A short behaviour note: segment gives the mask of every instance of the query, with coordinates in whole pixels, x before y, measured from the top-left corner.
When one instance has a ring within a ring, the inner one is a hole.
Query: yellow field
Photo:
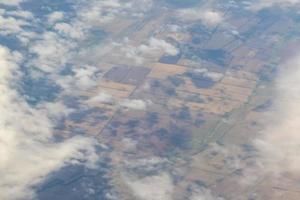
[[[149,77],[161,79],[165,79],[169,77],[170,76],[179,75],[185,73],[187,70],[187,68],[183,66],[178,65],[166,64],[160,63],[156,63],[152,65],[152,69],[149,75]]]

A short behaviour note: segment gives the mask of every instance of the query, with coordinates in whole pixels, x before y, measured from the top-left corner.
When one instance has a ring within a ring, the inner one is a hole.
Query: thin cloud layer
[[[293,6],[300,3],[300,1],[298,0],[260,0],[260,1],[256,3],[252,3],[249,8],[255,11],[257,11],[266,8],[274,6],[278,6],[283,7]]]
[[[20,4],[20,3],[24,1],[25,0],[1,0],[0,3],[1,4],[12,6],[16,6]]]
[[[190,196],[189,200],[224,200],[223,198],[214,196],[210,190],[206,188],[200,187],[190,188],[192,195],[191,193],[191,198]]]

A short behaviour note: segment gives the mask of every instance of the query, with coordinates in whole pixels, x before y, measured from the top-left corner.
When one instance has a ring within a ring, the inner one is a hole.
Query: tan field
[[[151,64],[152,69],[149,75],[149,77],[161,79],[166,79],[170,76],[179,75],[185,73],[187,70],[187,68],[183,66],[177,65],[166,64],[160,63],[156,63],[152,65]]]

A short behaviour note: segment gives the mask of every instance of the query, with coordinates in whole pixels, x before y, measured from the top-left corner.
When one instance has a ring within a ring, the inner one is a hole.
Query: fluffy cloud
[[[112,96],[112,95],[109,94],[105,92],[100,92],[100,93],[93,97],[88,100],[88,103],[98,103],[96,102],[105,103],[112,103],[114,100]]]
[[[12,9],[0,9],[0,35],[5,36],[10,36],[8,37],[14,36],[21,41],[23,45],[27,45],[29,41],[37,35],[36,33],[32,32],[33,28],[36,23],[36,20],[31,12],[23,10],[19,7],[15,7]]]
[[[145,110],[147,106],[150,102],[146,102],[142,100],[134,99],[130,100],[132,99],[126,99],[124,100],[120,102],[119,101],[119,106],[122,107],[130,109],[141,110]]]
[[[84,6],[78,14],[79,14],[80,20],[86,24],[93,25],[95,25],[108,22],[114,19],[119,13],[119,12],[122,8],[122,6],[119,0],[109,0],[97,1],[93,0],[87,3],[85,2],[82,4],[88,4]]]
[[[299,155],[300,147],[300,138],[299,134],[300,124],[300,89],[299,85],[300,81],[300,56],[285,65],[285,70],[281,71],[280,76],[276,81],[277,95],[270,116],[270,123],[262,133],[262,136],[255,142],[257,147],[260,151],[261,160],[264,170],[277,174],[288,172],[289,173],[300,174],[300,159]]]
[[[76,47],[75,44],[64,39],[59,36],[54,32],[45,32],[45,33],[41,35],[41,37],[37,40],[30,46],[29,51],[33,54],[37,56],[31,61],[31,65],[34,66],[38,67],[41,71],[43,71],[47,73],[52,73],[56,72],[61,69],[61,67],[65,65],[70,58],[71,54],[71,49]]]
[[[152,176],[148,176],[144,178],[140,179],[136,179],[131,177],[124,177],[124,179],[127,184],[133,192],[134,195],[142,200],[172,200],[173,186],[174,188],[172,181],[170,177],[167,173],[163,173],[156,175]]]
[[[64,13],[59,11],[54,11],[56,12],[52,12],[48,17],[48,22],[49,24],[53,24],[64,19]]]
[[[189,9],[184,9],[180,10],[178,15],[181,20],[186,21],[196,21],[200,20],[201,22],[207,26],[212,27],[210,26],[215,26],[222,22],[223,18],[222,19],[222,15],[220,12],[211,10],[203,10],[200,8],[191,8]]]
[[[96,86],[97,80],[96,74],[97,70],[97,68],[92,66],[83,66],[83,67],[75,69],[74,70],[75,75],[71,78],[74,80],[74,84],[77,85],[77,88],[84,89],[90,88],[94,86]]]
[[[0,34],[5,35],[13,34],[21,32],[23,30],[22,27],[22,26],[29,25],[27,22],[21,19],[16,19],[12,17],[4,17],[0,15]]]
[[[46,178],[48,174],[68,164],[79,164],[83,161],[87,161],[88,167],[94,167],[97,160],[97,156],[94,149],[95,142],[91,139],[78,136],[59,143],[54,143],[53,132],[53,124],[50,118],[59,116],[65,114],[58,111],[59,105],[46,105],[41,108],[34,108],[28,105],[16,91],[13,86],[18,80],[20,73],[18,65],[22,58],[21,54],[14,52],[10,52],[7,48],[0,46],[0,65],[3,67],[0,75],[0,109],[1,113],[0,122],[0,172],[1,176],[0,185],[0,199],[11,200],[28,199],[33,198],[34,194],[33,187],[41,182]]]
[[[174,46],[170,43],[162,39],[154,38],[156,37],[152,37],[146,42],[138,46],[133,46],[130,42],[130,41],[126,39],[123,43],[113,43],[114,48],[113,49],[118,52],[121,56],[129,59],[134,61],[137,64],[141,64],[148,58],[156,58],[163,54],[173,55],[177,55],[180,51]]]
[[[178,49],[171,44],[165,41],[165,40],[155,38],[151,37],[153,38],[150,38],[148,45],[141,45],[139,48],[140,51],[145,54],[151,54],[155,52],[156,51],[161,51],[165,53],[165,54],[172,55],[176,55],[179,53]]]
[[[214,81],[219,81],[225,76],[221,73],[215,72],[209,71],[209,70],[205,68],[200,68],[202,69],[197,69],[193,71],[193,72],[198,74],[206,78],[208,78]]]
[[[73,26],[67,23],[57,23],[56,25],[55,23],[54,29],[64,36],[71,37],[69,38],[80,40],[84,38],[85,36],[85,35],[84,31],[80,28],[76,26]]]
[[[153,6],[152,0],[132,0],[128,1],[114,0],[101,0],[103,1],[96,0],[92,0],[88,2],[80,0],[81,7],[78,13],[80,23],[85,27],[90,26],[97,26],[101,25],[106,24],[119,17],[125,17],[135,16],[133,17],[141,16]]]

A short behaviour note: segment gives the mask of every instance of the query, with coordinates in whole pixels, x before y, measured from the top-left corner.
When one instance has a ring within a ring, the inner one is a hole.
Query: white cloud
[[[73,110],[67,107],[61,102],[50,102],[52,103],[47,102],[38,105],[38,109],[50,118],[53,119],[61,119],[61,118],[66,116],[72,112]]]
[[[126,18],[132,16],[141,16],[145,12],[151,8],[153,4],[151,0],[132,0],[128,1],[112,0],[104,0],[100,1],[96,0],[92,0],[87,3],[86,1],[81,1],[81,7],[78,12],[79,20],[76,22],[85,27],[85,29],[92,26],[96,27],[100,25],[106,24],[117,18]]]
[[[105,92],[100,92],[100,93],[93,97],[88,100],[88,103],[98,103],[96,102],[105,103],[112,103],[114,100],[112,96],[112,95],[109,94]]]
[[[28,11],[19,10],[15,11],[7,11],[6,14],[11,16],[25,18],[23,19],[28,19],[32,20],[33,18],[33,14],[30,12]]]
[[[81,12],[79,12],[80,18],[81,20],[87,24],[94,24],[105,23],[110,21],[114,19],[119,12],[118,12],[122,5],[121,4],[118,0],[105,0],[101,1],[91,1],[87,6],[83,8]]]
[[[74,66],[72,70],[73,73],[69,75],[64,76],[54,75],[52,77],[60,87],[64,90],[63,92],[64,94],[75,95],[80,95],[81,92],[96,86],[99,78],[97,74],[98,70],[97,68],[93,66],[86,65],[84,66],[79,66],[81,67]]]
[[[256,146],[259,150],[264,171],[280,174],[287,172],[293,174],[300,174],[300,159],[299,155],[300,147],[300,137],[299,133],[300,127],[300,86],[299,88],[300,80],[300,57],[298,57],[286,64],[285,65],[285,70],[280,71],[280,76],[276,82],[277,94],[275,99],[274,97],[273,107],[269,117],[270,124],[262,131],[262,135],[255,141]]]
[[[20,54],[12,52],[1,46],[0,49],[0,64],[2,68],[0,75],[0,109],[1,113],[0,120],[0,170],[1,174],[0,187],[0,199],[10,200],[31,199],[34,195],[33,187],[43,181],[49,173],[53,172],[68,164],[80,164],[79,160],[86,160],[89,167],[93,167],[97,159],[94,149],[94,140],[78,136],[59,143],[53,143],[52,122],[48,116],[54,117],[65,114],[58,111],[57,109],[62,107],[58,105],[47,105],[40,109],[29,106],[18,94],[11,86],[18,80],[19,69],[18,64],[22,58]],[[51,109],[51,112],[47,112]]]
[[[199,20],[204,24],[210,27],[213,26],[215,26],[221,23],[223,20],[222,14],[220,12],[212,10],[204,10],[200,8],[191,8],[189,9],[184,9],[180,10],[178,15],[181,20],[186,21],[197,21]]]
[[[20,3],[24,1],[25,0],[1,0],[0,3],[1,4],[12,6],[16,6],[20,4]]]
[[[142,53],[147,54],[151,54],[155,52],[156,51],[161,51],[166,54],[170,55],[174,55],[174,56],[178,54],[179,53],[178,49],[171,44],[165,41],[166,40],[159,39],[152,37],[151,37],[149,41],[148,45],[143,45],[139,47],[139,49]]]
[[[275,6],[281,6],[285,7],[288,6],[292,6],[296,4],[299,4],[300,2],[299,0],[261,0],[258,2],[250,4],[249,8],[255,11],[260,10],[264,8]]]
[[[67,23],[57,23],[56,25],[55,23],[54,29],[64,36],[67,36],[73,39],[77,39],[79,40],[84,38],[85,36],[85,34],[82,29],[73,25],[73,26]]]
[[[194,73],[197,73],[203,76],[204,77],[212,79],[214,81],[219,81],[225,76],[221,73],[210,71],[209,70],[205,68],[200,68],[202,69],[198,69],[194,70]]]
[[[172,195],[174,187],[172,181],[170,177],[167,173],[163,173],[156,175],[152,176],[148,176],[144,178],[140,179],[133,178],[131,177],[125,176],[124,179],[126,183],[130,188],[132,190],[134,195],[142,200],[173,200]]]
[[[0,15],[0,34],[5,35],[13,34],[21,32],[23,29],[22,27],[29,24],[27,22],[21,19],[16,19],[12,17],[4,17]]]
[[[64,19],[64,13],[59,11],[55,11],[48,15],[48,22],[49,24],[53,24]]]
[[[31,65],[34,66],[38,67],[41,71],[43,71],[47,73],[52,73],[56,72],[61,69],[61,67],[65,65],[70,58],[71,56],[71,49],[76,47],[75,44],[58,36],[56,33],[52,32],[45,32],[41,37],[40,39],[35,41],[29,48],[30,52],[36,55],[35,59],[31,60]]]
[[[97,70],[97,68],[92,66],[82,66],[84,67],[77,68],[73,70],[75,74],[74,77],[72,77],[74,80],[74,84],[76,84],[77,88],[83,89],[87,89],[92,87],[95,86],[96,86],[97,80],[96,74]]]
[[[126,108],[138,110],[145,110],[147,106],[148,103],[149,105],[149,102],[145,102],[144,100],[132,99],[133,100],[129,99],[126,99],[124,100],[120,102],[119,101],[119,106]]]
[[[117,100],[119,99],[112,97],[114,96],[104,91],[101,91],[101,92],[87,100],[86,103],[90,104],[103,103],[110,104],[115,106],[119,108],[122,108],[136,110],[144,110],[148,107],[147,106],[151,104],[151,101],[146,101],[138,99],[123,99]]]
[[[147,42],[138,46],[134,46],[129,42],[132,42],[126,39],[125,39],[123,43],[114,43],[112,44],[113,48],[112,52],[113,51],[120,54],[121,57],[124,57],[129,59],[133,61],[137,64],[141,64],[148,58],[152,58],[156,59],[162,55],[163,54],[173,55],[177,55],[180,51],[174,46],[170,43],[162,39],[154,38],[156,37],[150,37]]]
[[[25,27],[32,27],[35,23],[36,22],[34,18],[32,13],[28,11],[25,11],[19,8],[17,8],[13,10],[7,9],[0,9],[0,35],[7,36],[15,35],[24,45],[27,45],[31,38],[35,36],[37,36],[32,32],[28,31]]]

